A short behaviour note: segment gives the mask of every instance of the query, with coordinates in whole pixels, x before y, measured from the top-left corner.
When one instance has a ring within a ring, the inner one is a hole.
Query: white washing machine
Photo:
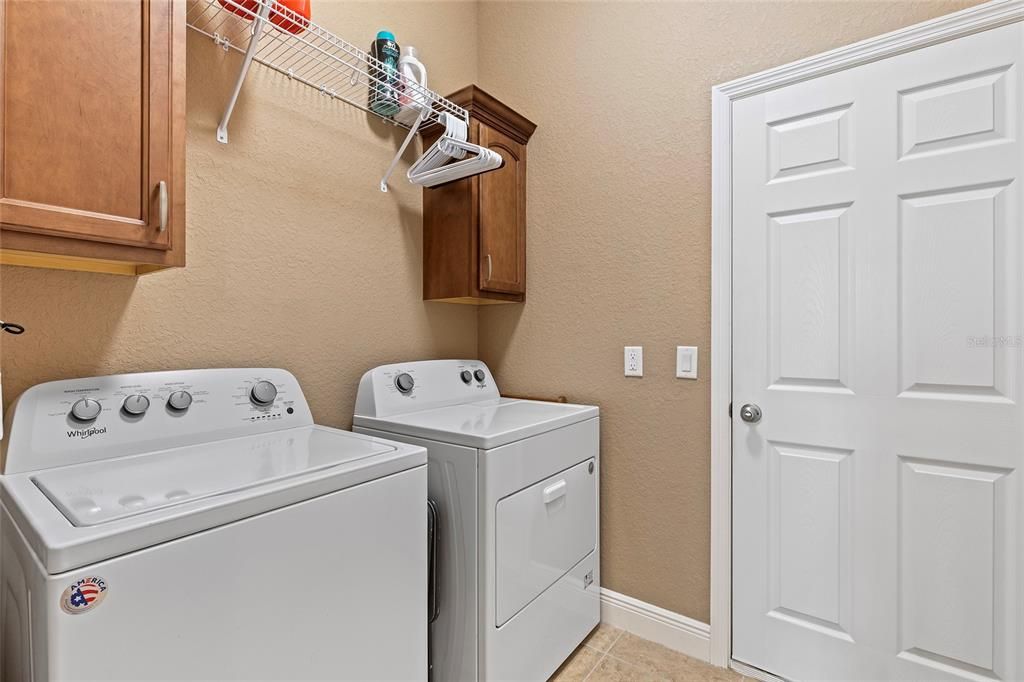
[[[422,680],[426,678],[426,451],[420,448],[315,425],[296,377],[281,369],[216,369],[131,374],[45,383],[25,391],[13,408],[2,483],[2,554],[0,558],[0,669],[4,682],[52,680]]]
[[[367,372],[360,381],[354,416],[354,431],[427,447],[429,496],[439,505],[438,558],[439,614],[431,629],[434,680],[546,680],[599,622],[599,432],[598,407],[501,398],[488,368],[479,361],[442,360],[386,365]]]

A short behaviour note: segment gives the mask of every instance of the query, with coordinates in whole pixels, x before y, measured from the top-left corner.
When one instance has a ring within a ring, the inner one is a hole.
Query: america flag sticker
[[[106,596],[107,584],[103,579],[97,576],[90,576],[81,579],[67,587],[62,594],[60,602],[62,608],[66,613],[75,615],[91,610],[100,604]]]

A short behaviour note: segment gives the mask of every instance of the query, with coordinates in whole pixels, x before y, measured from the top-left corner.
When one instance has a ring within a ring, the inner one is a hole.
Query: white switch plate
[[[676,353],[676,377],[680,378],[697,379],[698,351],[698,347],[677,346]]]
[[[628,377],[643,377],[643,348],[640,346],[628,346],[624,348],[624,375]]]

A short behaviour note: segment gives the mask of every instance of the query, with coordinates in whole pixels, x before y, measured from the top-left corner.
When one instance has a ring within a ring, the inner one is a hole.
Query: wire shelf
[[[234,50],[245,55],[236,85],[218,129],[218,141],[227,142],[227,124],[251,61],[257,62],[317,90],[324,95],[347,103],[407,129],[408,125],[373,110],[369,105],[369,93],[394,90],[394,82],[386,79],[382,62],[320,26],[272,0],[188,0],[187,25],[192,29],[209,37],[225,50]],[[448,114],[468,122],[468,114],[465,109],[414,82],[405,82],[404,92],[412,101],[430,105],[419,130],[443,123],[444,115]]]

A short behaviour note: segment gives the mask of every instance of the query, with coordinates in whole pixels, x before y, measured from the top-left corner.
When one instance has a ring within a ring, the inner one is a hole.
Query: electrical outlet
[[[628,346],[624,348],[624,376],[643,377],[643,348],[640,346]]]

